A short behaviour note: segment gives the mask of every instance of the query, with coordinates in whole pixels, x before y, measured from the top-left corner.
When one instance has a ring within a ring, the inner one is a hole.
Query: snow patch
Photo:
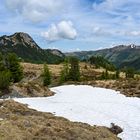
[[[140,140],[140,99],[135,97],[126,97],[118,92],[109,89],[99,88],[83,85],[79,85],[77,86],[73,85],[69,85],[67,86],[63,86],[52,88],[50,89],[57,94],[53,95],[55,96],[47,97],[25,98],[18,98],[13,100],[29,105],[29,107],[35,109],[39,111],[55,113],[57,116],[61,116],[67,118],[72,121],[75,121],[87,123],[91,125],[98,125],[110,127],[110,124],[113,123],[123,128],[123,132],[118,136],[125,140]]]

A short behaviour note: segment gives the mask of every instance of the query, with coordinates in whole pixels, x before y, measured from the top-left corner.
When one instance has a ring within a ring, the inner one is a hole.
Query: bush
[[[9,88],[11,75],[10,71],[0,71],[0,90],[8,89]]]

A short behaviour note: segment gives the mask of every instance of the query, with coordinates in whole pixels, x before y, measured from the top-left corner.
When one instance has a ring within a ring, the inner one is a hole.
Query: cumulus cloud
[[[64,4],[63,0],[55,1],[57,0],[6,0],[5,3],[8,9],[10,9],[12,11],[17,13],[18,14],[19,14],[25,18],[33,22],[38,22],[46,19],[54,14],[58,14],[61,10],[64,5]]]
[[[76,39],[77,35],[77,31],[76,30],[73,26],[73,23],[70,21],[62,21],[57,24],[52,24],[50,28],[45,32],[42,32],[41,34],[47,41],[51,42],[63,39],[67,39],[72,40]]]

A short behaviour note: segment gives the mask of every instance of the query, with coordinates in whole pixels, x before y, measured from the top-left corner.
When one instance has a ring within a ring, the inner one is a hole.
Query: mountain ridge
[[[140,65],[137,64],[140,64],[140,46],[132,44],[129,45],[119,45],[112,48],[108,48],[100,50],[92,51],[85,51],[77,52],[67,53],[64,55],[69,56],[73,56],[77,57],[82,60],[85,59],[86,59],[92,56],[102,56],[107,59],[119,68],[130,67],[132,67],[136,69],[136,70],[140,70]]]
[[[12,35],[8,36],[4,35],[0,37],[0,51],[3,53],[13,52],[17,54],[17,56],[24,60],[25,62],[42,63],[46,63],[44,62],[51,63],[59,63],[63,61],[65,56],[63,53],[58,50],[55,50],[55,52],[57,52],[57,55],[56,53],[55,54],[53,49],[42,49],[33,39],[29,34],[22,32],[17,32]]]

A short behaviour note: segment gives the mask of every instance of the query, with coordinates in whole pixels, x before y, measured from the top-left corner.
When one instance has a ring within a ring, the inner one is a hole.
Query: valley
[[[0,3],[0,140],[140,140],[140,0],[1,0]]]
[[[140,77],[138,69],[132,69],[128,67],[124,69],[121,67],[118,68],[116,64],[109,61],[107,57],[103,57],[102,52],[96,54],[92,53],[90,58],[88,54],[84,54],[85,58],[84,59],[80,56],[79,60],[71,54],[64,54],[58,50],[43,50],[33,41],[31,37],[24,33],[17,33],[8,37],[2,37],[1,42],[7,43],[7,41],[12,44],[6,44],[1,49],[0,69],[5,75],[5,77],[1,74],[1,79],[6,78],[7,86],[1,82],[0,99],[1,110],[0,111],[0,129],[1,127],[0,135],[3,140],[7,140],[12,137],[14,140],[26,139],[30,138],[31,140],[36,139],[65,140],[77,139],[82,140],[90,140],[93,138],[96,140],[120,140],[118,139],[127,140],[139,140],[140,136],[139,125],[140,87]],[[112,49],[111,52],[115,50],[121,54],[121,50],[132,49],[131,47],[120,46]],[[29,57],[33,52],[37,56],[42,56],[38,58]],[[25,47],[27,47],[26,55],[20,53],[25,49]],[[18,44],[23,45],[19,47],[16,45]],[[10,78],[6,77],[8,73]],[[135,50],[140,48],[134,47]],[[10,129],[11,133],[7,134]],[[11,53],[10,52],[16,53],[16,55]],[[14,128],[11,127],[14,123]],[[62,59],[59,61],[58,57]],[[48,56],[44,51],[48,53]],[[46,62],[48,64],[42,64]],[[109,54],[107,49],[107,54]]]

